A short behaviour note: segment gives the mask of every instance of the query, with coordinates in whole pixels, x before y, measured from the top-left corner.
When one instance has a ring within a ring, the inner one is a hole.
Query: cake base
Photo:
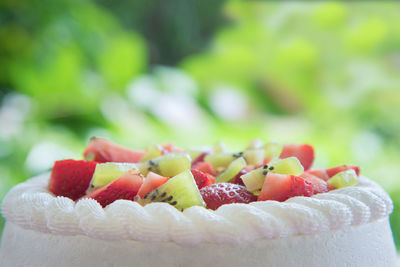
[[[65,236],[38,232],[22,228],[8,221],[4,230],[0,252],[0,266],[53,266],[97,266],[229,266],[283,266],[287,267],[294,266],[387,266],[385,267],[396,266],[396,254],[391,231],[387,217],[370,223],[358,226],[349,226],[344,229],[326,232],[314,235],[293,236],[279,239],[260,240],[244,245],[225,245],[202,243],[195,245],[179,245],[171,242],[163,243],[150,243],[127,240],[123,241],[108,241],[96,239],[81,235],[73,236]]]

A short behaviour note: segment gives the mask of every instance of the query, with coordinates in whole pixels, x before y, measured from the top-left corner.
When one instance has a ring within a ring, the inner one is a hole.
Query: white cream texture
[[[335,229],[340,229],[352,225],[361,225],[387,217],[391,212],[393,208],[392,202],[386,192],[375,183],[362,177],[357,186],[335,190],[310,197],[295,197],[283,202],[272,201],[225,205],[214,211],[195,206],[180,212],[171,205],[164,203],[152,203],[143,207],[135,202],[124,200],[118,200],[103,209],[95,200],[85,199],[75,202],[68,198],[62,197],[54,197],[47,189],[49,174],[45,174],[29,180],[14,187],[6,196],[2,205],[2,214],[7,220],[23,228],[48,233],[63,235],[85,235],[93,238],[107,240],[130,240],[160,242],[166,242],[171,241],[180,244],[195,244],[204,242],[222,244],[241,244],[260,239],[273,239],[298,235],[310,235]]]

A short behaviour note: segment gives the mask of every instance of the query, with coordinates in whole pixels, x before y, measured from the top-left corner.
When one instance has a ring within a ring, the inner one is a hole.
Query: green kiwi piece
[[[270,159],[276,158],[279,156],[281,148],[278,142],[275,141],[271,141],[263,146],[262,149],[264,149],[265,153],[264,157],[267,158],[272,158]]]
[[[218,176],[216,177],[215,182],[218,183],[222,183],[230,181],[233,178],[246,166],[246,162],[244,158],[242,157],[240,157],[231,162],[224,172],[223,172]]]
[[[162,147],[160,145],[154,144],[149,147],[148,148],[146,154],[141,158],[140,162],[145,162],[162,155]]]
[[[141,163],[137,164],[140,171],[145,177],[149,171],[151,171],[165,177],[171,177],[191,168],[191,159],[188,153],[169,153],[162,156],[157,157],[146,162]]]
[[[264,183],[265,178],[267,173],[268,173],[268,165],[265,165],[264,167],[258,168],[247,173],[241,176],[241,178],[246,187],[248,191],[253,192],[261,189]]]
[[[221,152],[219,153],[209,154],[205,156],[204,160],[207,162],[211,163],[216,170],[223,168],[225,168],[234,160],[242,155],[243,154],[235,154],[229,153],[225,153]]]
[[[257,138],[256,138],[252,140],[251,140],[248,145],[246,150],[253,150],[262,148],[263,144],[263,141],[261,139]]]
[[[141,205],[145,205],[152,202],[165,202],[170,204],[182,211],[187,208],[194,206],[205,206],[205,204],[198,188],[192,174],[189,169],[171,178],[164,184],[155,189],[146,195],[143,199],[139,199],[138,201]]]
[[[228,150],[225,144],[221,141],[218,142],[218,143],[214,145],[213,149],[214,153],[224,153],[228,152]]]
[[[249,165],[255,166],[263,164],[264,160],[264,156],[265,152],[263,149],[256,149],[252,150],[248,150],[244,151],[243,156],[248,164]]]
[[[128,171],[132,169],[136,169],[136,165],[132,163],[126,163],[106,162],[108,163],[103,163],[97,164],[91,181],[90,188],[90,189],[94,189],[108,184],[120,177],[123,174]]]
[[[358,178],[356,172],[352,169],[346,171],[340,172],[334,175],[334,176],[327,180],[327,183],[331,186],[335,188],[340,188],[352,186],[356,185],[358,182]]]

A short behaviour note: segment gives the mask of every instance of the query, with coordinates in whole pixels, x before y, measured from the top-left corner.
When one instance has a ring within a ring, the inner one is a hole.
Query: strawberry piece
[[[198,188],[200,189],[206,186],[210,185],[214,183],[214,177],[208,174],[195,169],[191,169],[191,172],[193,176]]]
[[[290,157],[292,156],[297,157],[300,162],[303,166],[305,171],[306,171],[311,167],[314,160],[314,150],[312,146],[307,144],[285,144],[282,149],[282,151],[279,157],[281,159]]]
[[[273,200],[280,201],[284,201],[292,197],[299,196],[311,196],[313,193],[313,185],[302,178],[297,176],[291,175],[287,175],[277,174],[269,172],[267,175],[260,194],[258,197],[258,201]]]
[[[52,169],[48,188],[50,192],[57,196],[61,196],[68,197],[75,200],[83,196],[88,188],[94,172],[97,162],[80,160],[75,160],[69,159],[67,160],[56,161]]]
[[[222,205],[226,204],[237,203],[249,203],[257,200],[257,198],[243,186],[235,184],[229,183],[219,183],[215,184],[209,185],[199,190],[206,204],[209,209],[215,210]]]
[[[84,155],[85,159],[93,160],[99,162],[125,162],[134,163],[139,162],[145,153],[144,151],[137,151],[128,149],[115,144],[105,139],[99,138],[92,138],[90,142],[84,151]]]
[[[326,181],[316,176],[306,172],[300,175],[300,177],[301,177],[305,180],[313,185],[313,194],[324,193],[329,191],[328,185]]]
[[[317,169],[313,170],[309,170],[303,173],[313,175],[318,177],[319,178],[325,180],[323,181],[327,181],[330,178],[325,169]]]
[[[237,184],[243,186],[245,186],[241,177],[243,175],[247,173],[248,173],[245,166],[245,168],[244,168],[232,179],[231,179],[230,183]]]
[[[201,171],[201,172],[209,174],[213,176],[216,176],[217,174],[216,170],[213,167],[211,163],[202,161],[203,162],[198,162],[192,165],[192,169],[195,169]]]
[[[204,162],[205,155],[206,156],[210,153],[206,152],[204,152],[202,153],[197,157],[195,157],[197,158],[193,160],[192,165],[193,165],[199,162]]]
[[[124,199],[134,201],[135,197],[143,183],[143,177],[136,169],[132,169],[125,173],[120,177],[109,184],[105,186],[101,187],[97,189],[91,193],[82,198],[91,198],[96,200],[103,208],[110,204],[116,200],[120,199]]]
[[[152,172],[149,172],[144,180],[144,181],[138,192],[138,196],[141,198],[145,198],[143,197],[148,193],[152,191],[163,184],[168,181],[168,178],[161,176]]]
[[[331,177],[340,172],[345,171],[352,169],[356,172],[357,176],[359,176],[360,170],[361,169],[357,166],[351,165],[342,165],[338,166],[326,169],[326,172],[329,177]]]
[[[163,155],[168,153],[175,152],[177,153],[184,152],[184,150],[177,147],[172,144],[168,143],[169,144],[164,144],[160,146],[163,148],[163,153],[162,153]]]

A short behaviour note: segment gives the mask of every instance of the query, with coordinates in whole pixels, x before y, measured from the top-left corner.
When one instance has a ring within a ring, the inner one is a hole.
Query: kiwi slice
[[[140,171],[143,175],[147,175],[148,172],[151,171],[165,177],[171,177],[191,168],[191,160],[190,156],[186,153],[168,153],[168,154],[161,156],[155,158],[145,162],[139,163],[138,167]]]
[[[223,172],[218,176],[216,178],[215,182],[218,183],[222,183],[230,181],[233,178],[246,166],[246,162],[244,158],[242,157],[240,157],[231,162],[224,172]]]
[[[264,149],[265,153],[264,157],[267,158],[272,158],[270,159],[276,158],[279,156],[280,152],[280,146],[278,142],[274,141],[273,141],[266,144],[261,148]]]
[[[356,185],[358,182],[358,178],[356,172],[352,169],[346,171],[340,172],[334,175],[334,176],[327,180],[327,183],[331,186],[335,188],[340,188],[352,186]]]
[[[243,153],[234,154],[230,153],[224,153],[220,152],[222,153],[216,153],[205,156],[204,160],[207,162],[211,163],[216,170],[223,168],[226,168],[232,161],[241,156],[242,156]]]
[[[162,155],[162,147],[160,145],[154,144],[147,148],[147,150],[146,154],[144,154],[140,161],[141,162],[145,162]]]
[[[171,204],[179,210],[183,211],[183,210],[192,206],[205,206],[205,204],[191,172],[187,170],[169,179],[166,183],[165,183],[144,196],[144,199],[139,199],[138,202],[143,205],[153,202],[165,202]]]
[[[221,141],[218,142],[218,143],[214,145],[213,149],[214,153],[226,153],[228,150],[225,144]]]
[[[264,167],[258,168],[247,173],[241,176],[241,178],[246,187],[248,191],[253,192],[262,188],[266,175],[268,172],[268,165],[265,165]]]
[[[106,162],[108,163],[103,163],[97,164],[91,181],[89,190],[91,190],[108,184],[120,177],[123,174],[128,171],[132,169],[137,169],[135,164],[131,163],[124,163]]]
[[[265,152],[263,149],[256,149],[254,150],[248,150],[244,151],[243,156],[246,160],[246,162],[250,165],[255,166],[263,164],[264,160],[264,156]]]
[[[248,145],[246,150],[253,150],[262,148],[263,144],[263,141],[261,139],[257,138],[256,138],[252,140],[251,140]]]

